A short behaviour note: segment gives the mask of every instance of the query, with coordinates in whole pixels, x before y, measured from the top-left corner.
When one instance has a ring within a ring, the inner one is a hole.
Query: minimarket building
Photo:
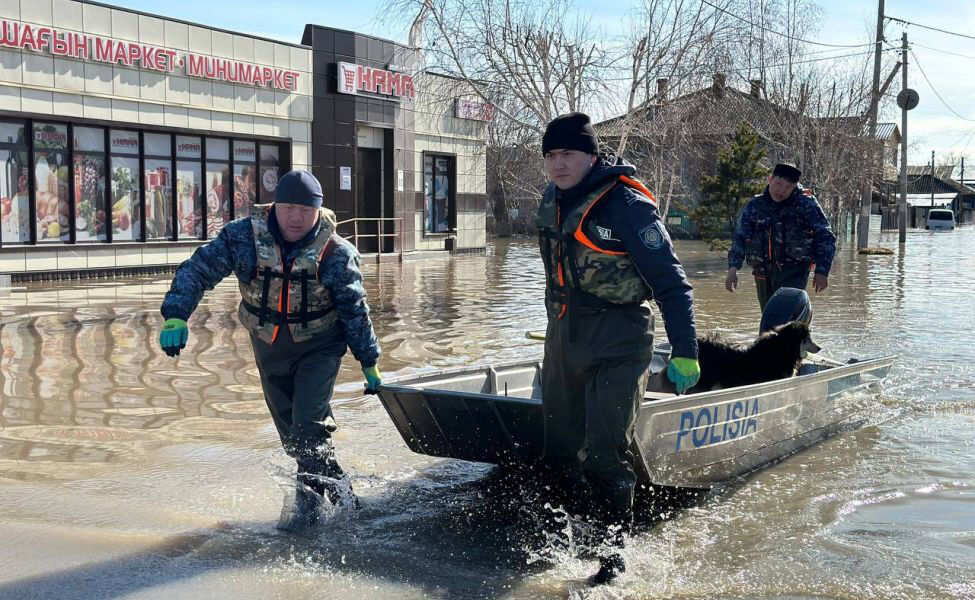
[[[390,41],[317,25],[306,25],[301,44],[289,44],[87,1],[71,0],[0,0],[0,272],[17,280],[142,273],[171,270],[231,220],[249,215],[254,205],[273,201],[278,177],[292,168],[311,170],[322,182],[326,205],[337,213],[339,231],[369,256],[405,258],[485,248],[485,130],[493,109],[477,99],[462,82],[421,71],[415,51]]]

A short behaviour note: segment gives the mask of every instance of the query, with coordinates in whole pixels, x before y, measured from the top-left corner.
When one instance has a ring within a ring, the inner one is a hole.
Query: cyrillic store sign
[[[414,80],[411,75],[344,62],[339,62],[338,67],[338,89],[340,93],[356,95],[367,94],[389,96],[393,99],[407,98],[411,100],[415,98]]]
[[[56,56],[92,61],[169,73],[184,71],[187,76],[292,91],[297,89],[298,72],[227,59],[130,42],[2,19],[0,23],[0,46],[37,52],[46,52]]]
[[[463,119],[486,121],[492,121],[494,116],[495,107],[491,104],[479,100],[463,98],[457,98],[455,101],[455,117]]]

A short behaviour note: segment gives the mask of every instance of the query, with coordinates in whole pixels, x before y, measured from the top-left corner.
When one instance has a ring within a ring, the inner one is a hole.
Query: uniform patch
[[[648,249],[655,250],[662,248],[664,245],[666,238],[660,227],[659,222],[655,221],[644,228],[638,233],[643,243]]]
[[[612,231],[611,229],[599,226],[596,226],[599,237],[604,240],[612,240]]]

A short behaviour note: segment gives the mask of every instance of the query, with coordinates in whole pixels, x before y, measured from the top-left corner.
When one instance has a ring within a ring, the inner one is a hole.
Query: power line
[[[706,0],[699,0],[704,4],[735,18],[752,26],[788,39],[814,45],[837,48],[857,48],[875,46],[875,43],[848,45],[832,44],[808,40],[788,35],[779,31],[764,26],[737,15]]]
[[[912,25],[921,28],[969,39],[975,40],[975,36],[954,32],[909,21],[893,17],[887,16],[886,19],[907,25]]]
[[[948,146],[953,147],[959,144],[964,140],[971,137],[975,132],[975,126],[972,126],[969,130],[964,133],[960,138],[953,143]],[[967,149],[967,143],[966,146]]]
[[[751,68],[747,68],[724,70],[717,71],[724,74],[746,74],[751,73],[759,69],[765,69],[790,66],[800,64],[805,64],[817,62],[869,55],[873,54],[874,50],[867,50],[869,51],[820,57],[811,59],[800,60],[784,63],[765,65],[757,65]],[[604,81],[629,81],[633,77],[606,78]],[[674,75],[683,75],[692,74],[697,70],[688,70],[674,73]],[[902,51],[898,47],[897,52]]]
[[[929,87],[935,94],[946,108],[957,117],[965,121],[971,122],[975,122],[975,119],[971,119],[963,116],[950,107],[940,94],[934,87],[927,76],[915,52],[911,48],[909,53],[914,57],[915,63],[922,74]]]
[[[975,59],[975,56],[955,52],[946,50],[923,45],[915,42],[911,42],[910,45],[915,46],[922,48],[955,56],[971,59]]]

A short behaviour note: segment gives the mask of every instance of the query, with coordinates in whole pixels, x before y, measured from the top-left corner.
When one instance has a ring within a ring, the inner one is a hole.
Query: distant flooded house
[[[921,228],[925,227],[927,212],[933,208],[946,208],[954,211],[956,224],[975,223],[975,188],[963,184],[954,178],[955,166],[939,166],[934,168],[933,174],[931,165],[908,165],[906,193],[907,207],[907,226]],[[881,209],[883,229],[898,229],[898,216],[900,197],[900,182],[898,178],[884,182],[884,196]]]
[[[730,143],[738,126],[745,121],[760,135],[766,151],[765,163],[769,166],[781,161],[795,162],[803,171],[802,184],[815,192],[837,228],[848,228],[849,210],[858,203],[859,194],[849,182],[862,175],[867,137],[861,117],[810,117],[807,107],[811,100],[802,88],[790,107],[779,105],[769,97],[762,80],[750,80],[748,92],[728,85],[724,74],[714,74],[712,85],[672,97],[668,79],[658,79],[656,93],[630,115],[609,119],[595,125],[602,143],[608,148],[618,148],[625,139],[624,155],[639,165],[642,161],[650,167],[642,171],[654,190],[668,190],[674,181],[673,201],[685,208],[693,208],[699,201],[702,176],[714,173],[719,152]],[[881,123],[876,137],[883,142],[883,162],[885,171],[890,160],[896,160],[899,132]],[[875,188],[874,196],[879,198],[879,190]]]

